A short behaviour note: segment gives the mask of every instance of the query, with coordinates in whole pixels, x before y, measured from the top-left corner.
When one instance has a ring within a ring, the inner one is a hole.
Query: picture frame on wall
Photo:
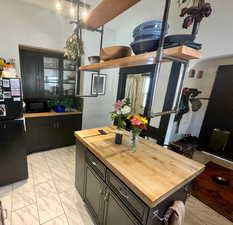
[[[99,90],[98,95],[105,95],[106,91],[106,89],[107,75],[105,74],[100,74],[99,77]],[[97,93],[98,77],[98,73],[93,73],[92,76],[91,89],[91,93],[92,95],[96,95]]]

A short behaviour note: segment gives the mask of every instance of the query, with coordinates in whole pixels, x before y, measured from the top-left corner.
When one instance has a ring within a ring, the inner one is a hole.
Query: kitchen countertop
[[[24,116],[25,118],[29,118],[44,117],[57,116],[72,115],[82,114],[82,112],[81,111],[77,111],[75,112],[66,112],[62,113],[50,112],[34,113],[25,113]]]
[[[142,199],[146,204],[152,208],[195,178],[197,176],[204,170],[205,166],[201,164],[165,148],[150,141],[140,138],[137,147],[137,151],[133,153],[128,151],[128,147],[127,145],[129,132],[124,132],[123,145],[117,145],[114,143],[115,135],[115,127],[102,127],[93,129],[79,131],[75,132],[76,138],[85,146],[114,173]],[[102,135],[97,131],[101,129],[106,131],[108,135]]]

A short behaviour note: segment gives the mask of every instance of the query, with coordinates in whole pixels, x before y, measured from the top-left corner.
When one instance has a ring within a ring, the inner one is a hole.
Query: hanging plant
[[[83,42],[82,41],[77,34],[73,33],[67,40],[66,43],[66,47],[64,49],[64,56],[65,56],[70,60],[76,61],[78,58],[84,54]]]
[[[178,0],[178,4],[183,7],[185,3],[186,5],[186,7],[182,8],[181,12],[180,17],[185,17],[183,24],[183,28],[187,29],[188,28],[195,22],[200,23],[203,19],[205,17],[209,17],[211,14],[212,13],[212,9],[210,3],[205,3],[205,0]],[[189,5],[192,4],[192,6]]]

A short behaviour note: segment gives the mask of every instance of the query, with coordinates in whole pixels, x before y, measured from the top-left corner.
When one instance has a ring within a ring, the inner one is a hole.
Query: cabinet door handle
[[[117,189],[119,190],[119,192],[124,198],[129,199],[129,197],[122,188]]]
[[[97,166],[97,163],[95,161],[91,161],[92,165]]]
[[[109,194],[111,193],[107,192],[104,198],[104,201],[108,201],[109,199]]]
[[[103,195],[105,191],[105,189],[103,187],[99,192],[100,195]]]

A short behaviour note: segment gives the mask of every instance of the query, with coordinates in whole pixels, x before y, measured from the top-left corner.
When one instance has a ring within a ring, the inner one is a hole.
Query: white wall
[[[17,62],[17,68],[19,72],[19,53],[18,46],[19,44],[51,49],[58,50],[63,50],[64,44],[66,38],[72,31],[72,27],[68,25],[69,21],[63,17],[60,16],[48,10],[40,8],[34,7],[33,5],[27,4],[18,0],[0,0],[1,9],[0,18],[3,24],[4,24],[1,30],[0,41],[0,56],[7,58],[16,58]]]
[[[72,32],[73,27],[69,23],[69,19],[57,14],[53,11],[28,4],[18,0],[0,0],[1,10],[0,17],[0,21],[2,21],[2,25],[0,37],[0,57],[3,57],[7,59],[12,58],[16,59],[18,73],[20,72],[19,63],[19,55],[18,44],[55,50],[63,50],[67,38]],[[90,99],[86,98],[84,101],[83,118],[83,128],[88,128],[105,125],[109,125],[112,123],[109,119],[109,112],[116,96],[117,76],[113,75],[108,71],[108,75],[106,95],[98,98]],[[99,54],[98,50],[99,42],[99,34],[92,32],[86,32],[84,35],[84,40],[86,57],[84,62],[87,63],[87,56]],[[106,28],[104,38],[105,44],[112,45],[115,43],[115,32]],[[90,93],[90,83],[91,75],[85,75],[84,82],[84,91]]]
[[[190,87],[199,89],[203,92],[202,96],[207,97],[210,95],[216,75],[216,72],[219,65],[231,64],[233,63],[232,58],[233,49],[232,40],[233,31],[232,20],[233,19],[231,10],[233,7],[233,2],[228,0],[223,0],[219,1],[215,0],[209,0],[213,8],[213,14],[208,18],[203,20],[198,34],[197,41],[203,44],[203,58],[200,60],[196,60],[192,61],[191,67],[197,70],[203,70],[205,71],[203,79],[192,79],[187,77],[184,83],[184,87]],[[191,114],[187,114],[182,121],[181,127],[183,131],[185,130],[195,136],[199,136],[200,131],[208,103],[209,102],[203,101],[203,106],[200,111]]]
[[[102,70],[101,73],[107,75],[106,95],[92,98],[85,98],[84,105],[84,116],[85,116],[83,124],[83,129],[110,125],[112,122],[110,119],[110,113],[113,109],[112,106],[116,100],[119,73],[118,69],[111,69],[106,70]],[[86,55],[84,63],[89,64],[87,57],[92,55],[99,55],[99,50],[100,36],[98,33],[94,33],[89,31],[83,33],[84,40],[86,40],[85,47],[85,51]],[[82,94],[90,95],[91,86],[91,82],[92,72],[84,72],[82,77],[85,77],[84,90]],[[114,32],[105,32],[104,37],[104,41],[103,46],[110,46],[115,44],[115,37]]]
[[[197,71],[201,70],[205,72],[202,79],[192,78],[187,78],[186,85],[189,87],[194,88],[198,88],[202,93],[199,97],[209,98],[211,93],[214,82],[216,77],[216,73],[220,65],[226,65],[233,64],[233,56],[229,56],[227,57],[215,58],[202,61],[195,65],[193,68]],[[187,133],[190,133],[196,136],[198,136],[200,132],[201,127],[205,114],[208,105],[208,101],[202,101],[203,105],[201,109],[197,112],[193,112],[186,115],[184,117],[182,120],[181,126],[182,132],[187,131]]]

